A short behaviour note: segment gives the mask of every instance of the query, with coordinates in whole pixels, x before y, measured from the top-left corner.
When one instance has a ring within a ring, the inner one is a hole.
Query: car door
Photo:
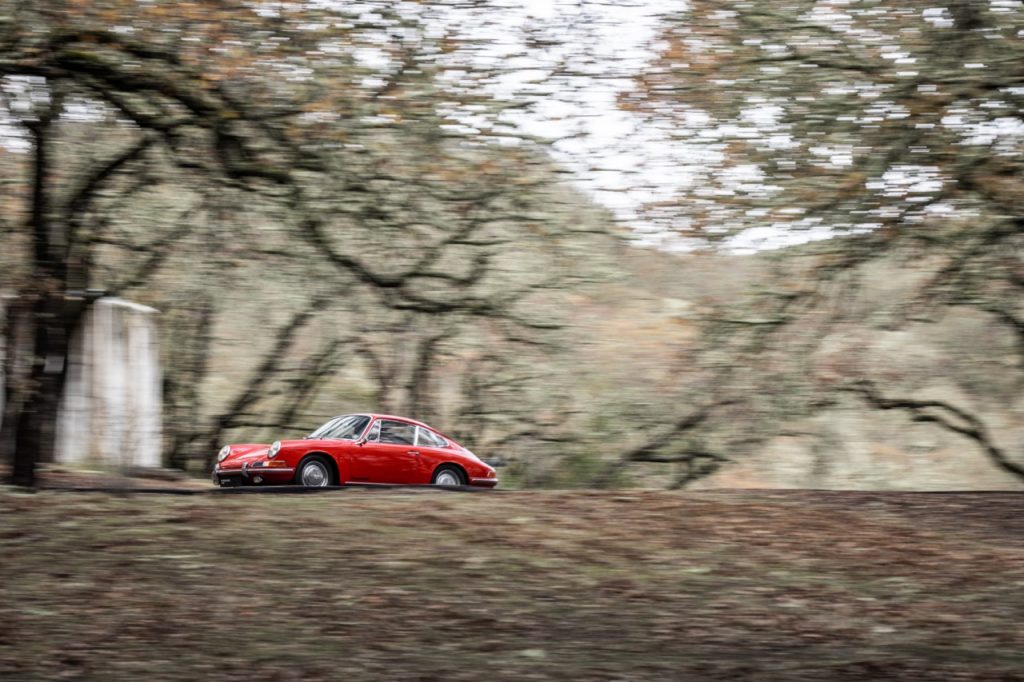
[[[380,420],[376,420],[367,431],[363,440],[355,443],[348,449],[347,464],[349,481],[360,483],[372,482],[372,472],[381,465],[376,461],[384,455],[377,449],[380,431]]]
[[[422,464],[420,460],[420,454],[415,445],[416,426],[399,420],[381,419],[371,429],[367,440],[355,453],[352,464],[352,480],[379,483],[403,484],[420,482]]]

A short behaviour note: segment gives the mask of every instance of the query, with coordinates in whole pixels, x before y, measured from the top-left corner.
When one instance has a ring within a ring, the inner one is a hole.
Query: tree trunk
[[[21,397],[15,428],[15,446],[11,478],[11,484],[22,486],[34,486],[37,462],[53,462],[58,413],[65,380],[70,331],[74,326],[74,319],[63,310],[63,297],[49,295],[32,306],[30,323],[33,327],[33,361],[24,396]]]
[[[24,300],[14,297],[5,308],[5,321],[1,335],[4,345],[4,365],[3,369],[4,395],[3,416],[0,425],[0,460],[6,463],[13,462],[16,443],[15,434],[20,411],[21,402],[25,393],[24,386],[27,380],[28,368],[26,364],[31,356],[29,349],[31,340],[27,335],[24,326],[29,319]]]
[[[175,323],[173,319],[167,326],[177,336],[172,339],[172,346],[178,348],[179,360],[171,366],[165,374],[163,397],[165,413],[171,416],[165,427],[167,449],[163,456],[171,467],[186,470],[190,461],[200,456],[204,459],[208,456],[205,445],[196,446],[196,434],[201,431],[200,419],[200,393],[199,389],[206,377],[210,350],[214,305],[206,294],[197,294],[195,307]],[[175,364],[179,369],[174,372]]]
[[[71,332],[80,317],[82,306],[73,304],[67,297],[67,229],[61,224],[52,224],[50,220],[49,187],[50,165],[48,151],[50,126],[60,110],[60,98],[54,94],[50,108],[28,127],[34,144],[30,222],[33,250],[32,272],[27,286],[20,292],[20,304],[16,307],[23,319],[14,321],[15,326],[30,330],[31,343],[10,345],[15,366],[23,362],[17,354],[31,352],[26,381],[16,381],[10,398],[15,402],[17,413],[12,426],[14,432],[13,457],[10,482],[16,486],[34,486],[37,462],[53,462],[57,419],[66,371]]]

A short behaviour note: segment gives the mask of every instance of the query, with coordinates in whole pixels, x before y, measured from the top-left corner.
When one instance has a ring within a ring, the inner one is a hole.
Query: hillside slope
[[[619,263],[625,275],[579,306],[575,320],[590,341],[586,349],[591,404],[617,418],[628,417],[621,440],[606,450],[609,459],[657,439],[670,424],[715,399],[734,403],[644,456],[662,461],[630,464],[627,474],[638,485],[673,485],[690,471],[688,453],[707,453],[716,457],[707,475],[686,483],[690,488],[813,488],[865,490],[1024,490],[1024,476],[1010,472],[998,459],[1024,470],[1024,358],[1019,331],[980,304],[929,307],[921,287],[941,276],[944,259],[915,259],[908,252],[876,257],[832,282],[815,280],[809,272],[830,257],[828,243],[752,256],[665,253],[626,248]],[[803,297],[796,308],[785,308],[787,297]],[[865,384],[872,386],[872,396],[856,389]]]

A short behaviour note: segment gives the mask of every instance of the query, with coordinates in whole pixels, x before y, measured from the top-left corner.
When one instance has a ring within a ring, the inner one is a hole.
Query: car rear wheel
[[[447,487],[460,486],[465,484],[462,474],[457,468],[450,466],[441,466],[434,474],[432,481],[433,485],[443,486]]]
[[[332,477],[330,468],[327,462],[318,456],[304,460],[301,464],[296,476],[296,483],[305,487],[325,487],[331,485]]]

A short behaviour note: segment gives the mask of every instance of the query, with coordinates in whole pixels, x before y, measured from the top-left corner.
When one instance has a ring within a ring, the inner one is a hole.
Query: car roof
[[[411,418],[401,416],[378,413],[363,412],[365,413],[351,413],[343,415],[339,415],[335,418],[346,416],[366,416],[378,419],[392,419],[402,421],[427,428],[434,431],[437,430],[427,424]]]

